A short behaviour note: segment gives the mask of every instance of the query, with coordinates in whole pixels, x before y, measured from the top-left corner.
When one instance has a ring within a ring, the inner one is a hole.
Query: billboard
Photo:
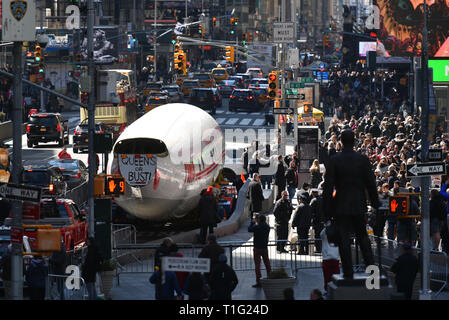
[[[449,82],[449,60],[447,59],[442,59],[440,60],[429,60],[428,64],[429,68],[433,68],[433,82]]]
[[[360,42],[359,43],[359,56],[362,57],[366,57],[368,51],[377,51],[377,42],[373,41],[365,42],[366,41],[362,41]]]
[[[103,26],[99,27],[94,27],[93,36],[93,40],[94,62],[114,62],[118,61],[119,51],[119,40],[120,40],[118,27],[114,26]],[[80,52],[83,56],[83,60],[87,61],[87,47],[88,49],[87,40],[87,32],[81,32],[80,40],[81,48]]]
[[[423,9],[424,0],[374,0],[373,4],[378,6],[380,14],[380,31],[378,34],[378,38],[385,48],[388,54],[392,56],[403,56],[412,57],[421,55],[422,47]],[[449,57],[449,0],[427,0],[428,10],[428,39],[429,57]]]

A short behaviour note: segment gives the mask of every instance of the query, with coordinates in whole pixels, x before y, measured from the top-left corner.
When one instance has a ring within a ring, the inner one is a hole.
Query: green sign
[[[304,88],[305,86],[305,84],[301,82],[290,82],[290,88]]]
[[[449,82],[449,60],[429,60],[428,64],[429,68],[433,68],[433,82]]]

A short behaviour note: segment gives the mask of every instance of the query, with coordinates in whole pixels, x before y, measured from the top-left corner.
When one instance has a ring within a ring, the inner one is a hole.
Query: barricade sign
[[[187,272],[198,272],[205,273],[210,272],[210,258],[196,258],[174,257],[164,257],[160,260],[162,260],[162,268],[164,271]]]

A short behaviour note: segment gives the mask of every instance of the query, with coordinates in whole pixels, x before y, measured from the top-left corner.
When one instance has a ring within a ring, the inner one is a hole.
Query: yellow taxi
[[[202,88],[212,88],[216,87],[216,83],[214,78],[211,73],[195,73],[194,75],[193,73],[192,79],[195,79],[199,81],[201,89]]]
[[[168,96],[149,96],[146,102],[145,107],[145,113],[150,111],[159,106],[170,103],[169,102],[169,100]]]
[[[215,80],[216,81],[218,82],[224,80],[228,80],[229,76],[229,75],[226,68],[220,67],[216,67],[218,68],[214,68],[211,72]]]
[[[192,88],[199,87],[200,87],[200,81],[197,79],[185,79],[182,84],[182,92],[184,96],[189,96]]]
[[[259,105],[263,107],[269,101],[268,90],[267,88],[263,87],[253,87],[251,89],[256,97],[257,101],[258,101]]]
[[[161,91],[162,85],[163,87],[163,82],[161,81],[159,82],[148,82],[145,86],[144,90],[143,91],[144,96],[148,96],[152,93],[150,92],[157,92]]]

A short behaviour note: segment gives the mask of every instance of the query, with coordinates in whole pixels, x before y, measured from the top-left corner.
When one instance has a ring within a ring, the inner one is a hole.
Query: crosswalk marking
[[[266,119],[256,119],[253,124],[255,126],[260,126],[264,124],[265,120]]]
[[[218,118],[217,117],[216,122],[221,125],[222,123],[223,125],[223,122],[228,118]]]
[[[221,114],[225,112],[224,110],[216,110],[217,115],[218,114]]]
[[[240,121],[239,125],[248,125],[250,123],[252,119],[242,119],[244,120]]]
[[[233,125],[240,119],[236,118],[233,118],[229,119],[226,123],[226,125]]]

